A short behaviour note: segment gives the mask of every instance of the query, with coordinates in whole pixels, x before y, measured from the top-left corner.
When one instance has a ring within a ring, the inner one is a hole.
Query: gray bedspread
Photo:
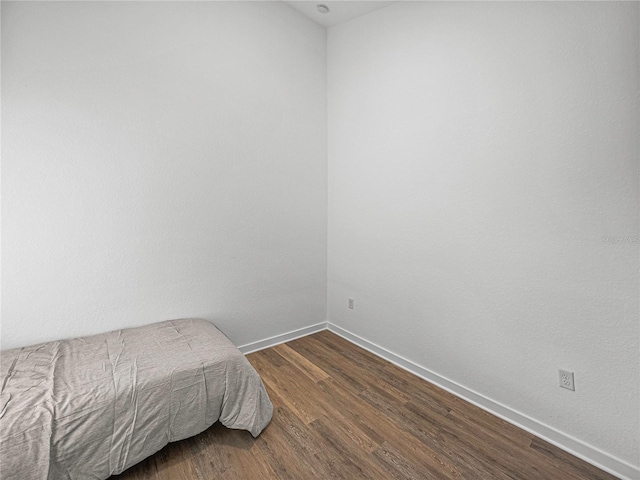
[[[120,472],[159,450],[169,442],[180,440],[202,432],[218,420],[227,427],[248,430],[255,438],[270,421],[273,408],[259,376],[239,350],[209,322],[197,318],[164,322],[87,337],[53,342],[1,352],[2,389],[0,395],[0,475],[3,480],[61,479],[103,479]]]

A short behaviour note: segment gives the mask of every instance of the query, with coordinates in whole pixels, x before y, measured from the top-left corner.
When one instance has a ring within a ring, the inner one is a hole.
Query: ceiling
[[[286,3],[317,23],[326,27],[330,27],[350,20],[395,3],[395,1],[335,1],[313,0],[299,0],[297,1],[286,1]],[[323,14],[318,11],[318,4],[326,5],[330,9],[329,13]]]

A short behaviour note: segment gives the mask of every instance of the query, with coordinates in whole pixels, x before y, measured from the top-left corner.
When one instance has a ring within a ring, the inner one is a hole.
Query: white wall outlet
[[[574,377],[574,373],[569,371],[563,370],[559,370],[559,383],[560,387],[575,391]]]
[[[350,309],[354,309],[354,299],[352,298],[348,298],[348,308]]]

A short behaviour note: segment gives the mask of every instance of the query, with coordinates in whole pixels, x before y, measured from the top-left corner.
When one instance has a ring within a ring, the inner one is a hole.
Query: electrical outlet
[[[563,370],[559,370],[559,386],[570,390],[575,391],[574,377],[574,373],[569,371]]]
[[[352,298],[348,298],[348,308],[350,309],[354,309],[354,299]]]

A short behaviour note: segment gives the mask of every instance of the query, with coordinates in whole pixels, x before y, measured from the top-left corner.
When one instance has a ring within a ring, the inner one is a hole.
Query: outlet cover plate
[[[574,372],[559,369],[559,386],[568,390],[575,391]]]

